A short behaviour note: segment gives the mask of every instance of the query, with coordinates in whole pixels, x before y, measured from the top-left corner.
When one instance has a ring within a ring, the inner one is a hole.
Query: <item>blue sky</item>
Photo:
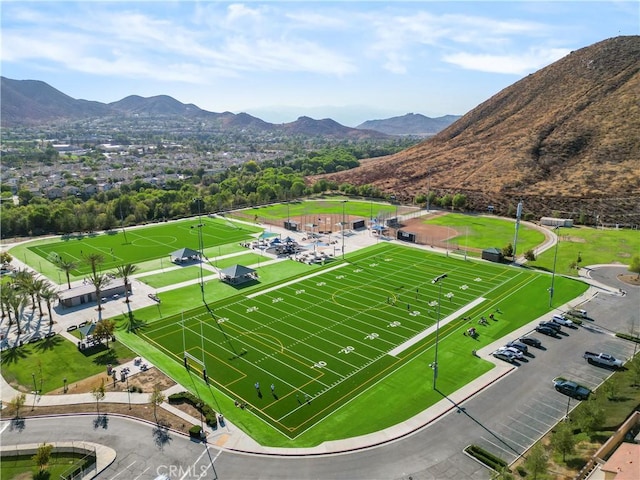
[[[447,114],[464,114],[509,85],[574,51],[610,37],[640,34],[640,2],[539,1],[406,1],[247,1],[243,2],[201,1],[75,2],[1,1],[1,65],[3,77],[42,80],[72,97],[111,103],[133,93],[145,97],[164,94],[211,111],[247,112],[271,122],[294,121],[299,115],[333,119],[352,127],[368,119],[388,117],[412,112],[434,117]]]

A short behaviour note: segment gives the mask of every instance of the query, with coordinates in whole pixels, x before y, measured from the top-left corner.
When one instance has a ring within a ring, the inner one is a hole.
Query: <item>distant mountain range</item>
[[[458,120],[462,116],[450,115],[434,118],[427,117],[420,114],[409,113],[405,115],[379,120],[369,120],[357,126],[358,129],[373,130],[392,135],[410,135],[431,136],[436,134]]]
[[[388,135],[432,135],[445,128],[460,117],[450,115],[434,119],[421,115],[412,114],[388,119],[367,121],[355,128],[344,126],[330,119],[317,120],[303,116],[293,122],[278,124],[269,123],[246,113],[235,114],[230,112],[217,113],[204,110],[193,104],[184,104],[169,96],[162,95],[145,98],[137,95],[132,95],[108,104],[99,102],[75,99],[63,93],[44,82],[36,80],[17,80],[1,77],[0,93],[1,97],[1,123],[3,127],[33,126],[65,121],[77,121],[96,118],[109,119],[116,121],[120,118],[131,118],[150,119],[160,117],[188,120],[198,120],[212,130],[279,132],[283,134],[321,136],[339,138],[383,138]]]
[[[481,212],[491,204],[497,213],[512,214],[520,200],[524,200],[525,210],[541,215],[561,214],[575,218],[584,217],[592,221],[605,218],[629,225],[640,225],[640,77],[640,36],[619,36],[578,50],[506,88],[481,104],[432,138],[392,156],[362,161],[361,167],[323,176],[339,184],[346,182],[356,185],[373,185],[405,202],[434,189],[439,195],[461,193],[466,195],[470,205]]]

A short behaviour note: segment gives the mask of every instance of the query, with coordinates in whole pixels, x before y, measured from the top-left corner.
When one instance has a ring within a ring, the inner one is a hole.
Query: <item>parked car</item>
[[[587,319],[588,318],[587,311],[582,309],[573,309],[567,312],[567,313],[572,316],[583,319]]]
[[[588,362],[588,363],[607,367],[612,368],[621,368],[623,365],[623,361],[615,358],[611,355],[604,353],[595,353],[587,351],[583,356]]]
[[[561,330],[561,325],[551,321],[543,321],[538,324],[541,326],[546,326],[546,327],[554,329],[556,332],[560,332]]]
[[[515,348],[519,350],[525,354],[528,352],[528,347],[526,344],[519,340],[515,340],[510,342],[505,346]]]
[[[493,354],[494,357],[510,363],[513,363],[516,359],[516,355],[511,352],[507,350],[496,350]]]
[[[574,322],[571,320],[561,315],[555,314],[554,314],[552,318],[552,322],[556,323],[562,326],[573,327],[575,326]]]
[[[519,339],[519,341],[529,346],[531,346],[537,348],[541,348],[542,344],[542,342],[538,339],[534,337],[523,337]]]
[[[581,385],[576,382],[561,378],[557,378],[553,380],[554,388],[559,392],[569,396],[578,400],[587,400],[591,393],[591,390]]]
[[[519,360],[523,358],[524,356],[523,352],[518,349],[514,347],[510,347],[506,346],[498,349],[497,351],[501,351],[508,352],[512,353],[515,357],[515,358]]]
[[[540,333],[548,336],[557,337],[557,331],[554,329],[544,325],[540,325],[536,327],[535,326],[535,330]]]

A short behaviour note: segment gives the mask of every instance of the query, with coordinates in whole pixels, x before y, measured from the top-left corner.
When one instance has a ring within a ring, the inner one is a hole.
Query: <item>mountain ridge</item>
[[[98,117],[125,118],[133,116],[140,117],[180,117],[186,119],[203,119],[212,128],[235,130],[249,130],[269,132],[278,132],[291,135],[320,135],[338,138],[384,138],[390,134],[373,129],[347,127],[331,119],[316,120],[303,115],[293,122],[277,124],[270,123],[244,112],[236,114],[229,112],[220,113],[207,111],[193,104],[185,104],[168,95],[159,95],[148,97],[130,95],[114,102],[106,103],[75,99],[40,80],[15,80],[0,76],[1,84],[1,122],[3,127],[28,126],[35,126],[53,122],[82,120]]]
[[[389,157],[365,161],[356,169],[322,176],[339,184],[346,182],[356,185],[372,185],[407,202],[429,190],[445,193],[464,193],[473,209],[482,211],[492,204],[498,213],[512,212],[520,199],[527,198],[530,209],[542,215],[558,211],[572,213],[581,212],[596,217],[600,211],[615,211],[636,223],[640,223],[640,135],[640,111],[637,107],[640,89],[640,35],[609,39],[576,51],[504,89],[431,138]],[[309,177],[310,183],[319,177]]]

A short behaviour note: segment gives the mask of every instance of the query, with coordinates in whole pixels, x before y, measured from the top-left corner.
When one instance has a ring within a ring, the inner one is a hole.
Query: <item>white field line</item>
[[[422,340],[435,331],[439,324],[437,323],[426,329],[415,336],[409,339],[395,348],[388,352],[389,355],[396,356],[417,343]],[[478,305],[487,299],[480,297],[446,317],[439,322],[441,326],[445,325]]]
[[[281,288],[287,286],[297,283],[334,270],[348,265],[348,263],[344,263],[339,265],[318,271],[308,275],[291,281],[276,285],[276,286],[251,294],[247,295],[246,299],[247,298],[253,298],[263,294],[271,292]]]

